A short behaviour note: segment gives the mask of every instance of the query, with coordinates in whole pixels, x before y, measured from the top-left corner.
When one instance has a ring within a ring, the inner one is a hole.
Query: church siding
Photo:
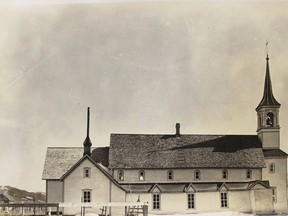
[[[287,159],[285,158],[275,158],[271,157],[273,158],[266,158],[265,160],[266,164],[266,168],[263,168],[262,176],[263,174],[263,180],[269,180],[271,188],[272,187],[276,187],[276,202],[274,203],[274,207],[276,212],[282,212],[287,211],[287,171],[286,173],[287,167]],[[275,172],[270,172],[269,169],[269,165],[274,163],[275,167]]]
[[[161,212],[161,214],[183,214],[205,212],[209,212],[212,208],[214,212],[215,211],[232,211],[232,210],[244,212],[251,212],[250,191],[225,191],[228,195],[228,207],[221,207],[221,192],[217,191],[210,191],[206,192],[194,192],[195,204],[195,209],[188,209],[187,193],[160,193],[160,199],[161,201],[160,206],[160,210],[153,210],[153,199],[152,197],[153,193],[137,193],[127,194],[127,201],[136,201],[140,195],[141,202],[148,202],[149,206],[149,212],[152,214],[156,214]]]
[[[47,180],[46,185],[47,183],[47,191],[46,196],[47,202],[63,202],[63,182],[62,182],[59,180]]]
[[[83,190],[87,189],[91,191],[91,202],[109,202],[109,180],[90,160],[86,159],[67,176],[64,180],[64,187],[65,193],[64,198],[65,202],[70,203],[79,203],[83,200],[82,196]],[[65,208],[64,214],[68,215],[72,215],[80,212],[80,208],[75,208],[69,207],[71,208]],[[89,166],[91,173],[90,178],[83,178],[83,169]]]
[[[211,182],[220,181],[218,182],[224,181],[228,182],[235,181],[246,181],[261,180],[261,169],[251,169],[247,168],[243,169],[226,169],[228,172],[228,180],[223,180],[222,176],[222,172],[225,169],[208,168],[201,168],[201,169],[118,169],[114,169],[114,178],[117,179],[117,175],[118,171],[122,170],[124,173],[124,178],[123,182],[137,183],[140,182],[152,183],[159,182],[157,183],[164,182]],[[139,181],[139,174],[138,176],[140,170],[143,170],[145,173],[145,181]],[[197,170],[201,172],[200,180],[195,180],[194,173]],[[173,180],[168,180],[167,173],[169,170],[173,170]],[[252,171],[252,175],[250,179],[246,179],[246,173],[247,169]]]

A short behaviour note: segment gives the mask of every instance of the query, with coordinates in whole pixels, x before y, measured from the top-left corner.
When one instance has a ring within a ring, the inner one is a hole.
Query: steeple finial
[[[90,156],[91,156],[91,149],[92,143],[89,136],[90,124],[90,107],[88,107],[87,110],[87,134],[86,139],[85,139],[83,144],[84,148],[84,151],[83,156],[87,155]]]
[[[269,60],[268,53],[268,40],[266,38],[266,45],[265,43],[266,48],[266,52],[267,56],[266,61],[268,57],[268,61]]]
[[[270,76],[269,59],[268,52],[267,50],[266,65],[266,73],[264,86],[264,90],[262,99],[258,106],[257,105],[256,111],[258,111],[261,107],[265,106],[264,107],[270,106],[279,107],[281,106],[281,104],[277,102],[277,101],[274,97],[272,89],[272,84]],[[267,47],[268,43],[268,41],[266,44]]]

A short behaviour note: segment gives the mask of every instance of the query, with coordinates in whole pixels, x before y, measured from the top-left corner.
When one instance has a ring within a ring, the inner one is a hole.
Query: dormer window
[[[169,181],[173,181],[174,177],[174,174],[172,170],[169,170],[167,173],[167,180]]]
[[[145,173],[142,169],[140,172],[139,170],[139,181],[144,181],[145,179]]]
[[[89,167],[85,167],[83,170],[83,177],[86,178],[90,178],[91,176],[91,169]]]
[[[119,172],[118,170],[118,181],[124,181],[124,173],[121,169]]]
[[[228,178],[228,171],[227,170],[223,170],[222,173],[222,179],[227,180]]]

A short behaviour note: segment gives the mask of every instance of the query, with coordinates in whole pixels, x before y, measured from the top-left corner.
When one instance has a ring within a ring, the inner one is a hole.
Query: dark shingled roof
[[[109,167],[114,168],[219,168],[223,167],[228,168],[256,168],[265,167],[264,157],[262,149],[262,145],[257,135],[182,135],[178,136],[172,135],[157,135],[125,134],[111,134],[110,148],[109,153]]]
[[[264,151],[263,149],[264,156],[267,157],[287,157],[288,155],[288,154],[283,151],[279,149],[265,149]]]
[[[98,147],[93,150],[92,149],[92,153],[91,156],[94,161],[98,163],[100,163],[106,167],[108,167],[109,163],[109,147]]]
[[[267,60],[266,67],[266,75],[265,79],[264,88],[263,97],[261,101],[257,107],[256,110],[257,111],[263,106],[273,106],[280,107],[281,105],[274,97],[272,89],[272,84],[270,76],[269,63],[269,58],[267,54],[266,62]]]
[[[47,150],[46,155],[43,172],[42,175],[42,179],[59,179],[73,166],[83,157],[83,147],[48,147]],[[108,166],[108,161],[109,147],[101,147],[97,148],[92,148],[92,153],[91,157],[95,162],[103,164],[104,166]]]

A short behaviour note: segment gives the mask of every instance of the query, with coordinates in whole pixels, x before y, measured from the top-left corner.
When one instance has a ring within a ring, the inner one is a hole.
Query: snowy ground
[[[188,214],[180,215],[182,214],[166,215],[155,215],[149,214],[149,216],[197,216],[195,215],[200,216],[253,216],[253,214],[249,214],[236,212],[230,211],[227,211],[223,212],[219,212],[203,213]],[[90,213],[86,213],[85,216],[99,216],[96,214]],[[280,215],[283,216],[288,216],[286,215]]]
[[[156,215],[150,214],[147,216],[197,216],[195,215],[200,216],[253,216],[253,214],[249,214],[234,212],[231,211],[227,212],[219,212],[207,213],[203,213],[187,214],[183,215],[179,214],[169,215]],[[85,216],[99,216],[98,214],[92,213],[86,213]],[[77,215],[75,216],[79,216],[81,215]]]

